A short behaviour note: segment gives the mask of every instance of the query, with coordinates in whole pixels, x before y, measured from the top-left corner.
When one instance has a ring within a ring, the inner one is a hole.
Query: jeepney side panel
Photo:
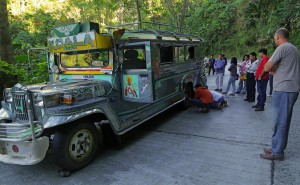
[[[199,75],[203,73],[201,66],[202,62],[196,58],[187,60],[184,62],[174,62],[174,61],[166,63],[162,63],[159,48],[159,46],[156,46],[156,51],[155,55],[157,56],[159,62],[155,61],[154,63],[159,65],[160,66],[156,67],[154,83],[154,89],[156,101],[170,95],[182,92],[182,96],[183,94],[183,89],[185,84],[190,83],[194,84],[197,77],[197,75]]]

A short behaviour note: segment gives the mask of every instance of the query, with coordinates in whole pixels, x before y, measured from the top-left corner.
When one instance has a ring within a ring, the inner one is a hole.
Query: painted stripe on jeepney
[[[100,75],[94,75],[90,73],[87,74],[89,75],[59,75],[59,80],[66,79],[71,79],[75,80],[84,79],[90,79],[101,80],[105,80],[111,82],[112,82],[113,78],[113,76],[111,75],[104,75],[106,74]]]

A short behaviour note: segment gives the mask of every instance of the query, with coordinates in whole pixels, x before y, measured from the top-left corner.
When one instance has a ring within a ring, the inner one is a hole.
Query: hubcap
[[[69,146],[69,153],[71,158],[76,161],[81,161],[87,158],[90,154],[93,149],[94,140],[92,132],[88,131],[90,130],[83,129],[76,132],[71,139]]]

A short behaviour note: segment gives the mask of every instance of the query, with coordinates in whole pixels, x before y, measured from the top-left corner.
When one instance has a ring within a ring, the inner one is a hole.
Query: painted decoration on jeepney
[[[55,34],[59,37],[63,37],[70,36],[78,34],[79,30],[79,23],[73,23],[75,24],[70,24],[64,25],[54,28],[54,30]]]
[[[59,52],[77,50],[81,50],[96,49],[97,47],[95,31],[91,31],[90,32],[80,33],[76,35],[67,37],[57,38],[59,37],[53,38],[49,38],[48,41],[48,47],[50,51],[55,52]]]
[[[75,20],[73,19],[67,19],[67,17],[63,16],[62,15],[61,19],[55,22],[55,26],[54,31],[55,35],[59,37],[63,37],[75,35],[79,33],[80,27],[80,23],[75,23]]]
[[[107,74],[101,75],[94,75],[88,74],[90,75],[61,75],[59,76],[59,80],[65,80],[63,79],[70,80],[80,80],[84,79],[101,80],[105,80],[110,82],[111,84],[112,82],[114,77],[111,75],[105,75]]]
[[[125,97],[134,98],[139,98],[139,90],[138,79],[138,75],[124,75],[123,78],[124,89],[124,93]]]
[[[145,47],[146,51],[146,59],[149,61],[151,61],[151,54],[150,47],[150,43],[146,43]],[[147,62],[146,64],[147,66],[146,67],[147,69],[151,69],[151,62]]]

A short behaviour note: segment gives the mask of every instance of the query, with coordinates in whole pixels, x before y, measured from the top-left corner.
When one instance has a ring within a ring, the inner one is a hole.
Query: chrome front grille
[[[11,95],[13,95],[13,107],[16,117],[17,120],[23,121],[27,121],[29,120],[27,107],[26,104],[26,96],[25,92],[15,92]]]

